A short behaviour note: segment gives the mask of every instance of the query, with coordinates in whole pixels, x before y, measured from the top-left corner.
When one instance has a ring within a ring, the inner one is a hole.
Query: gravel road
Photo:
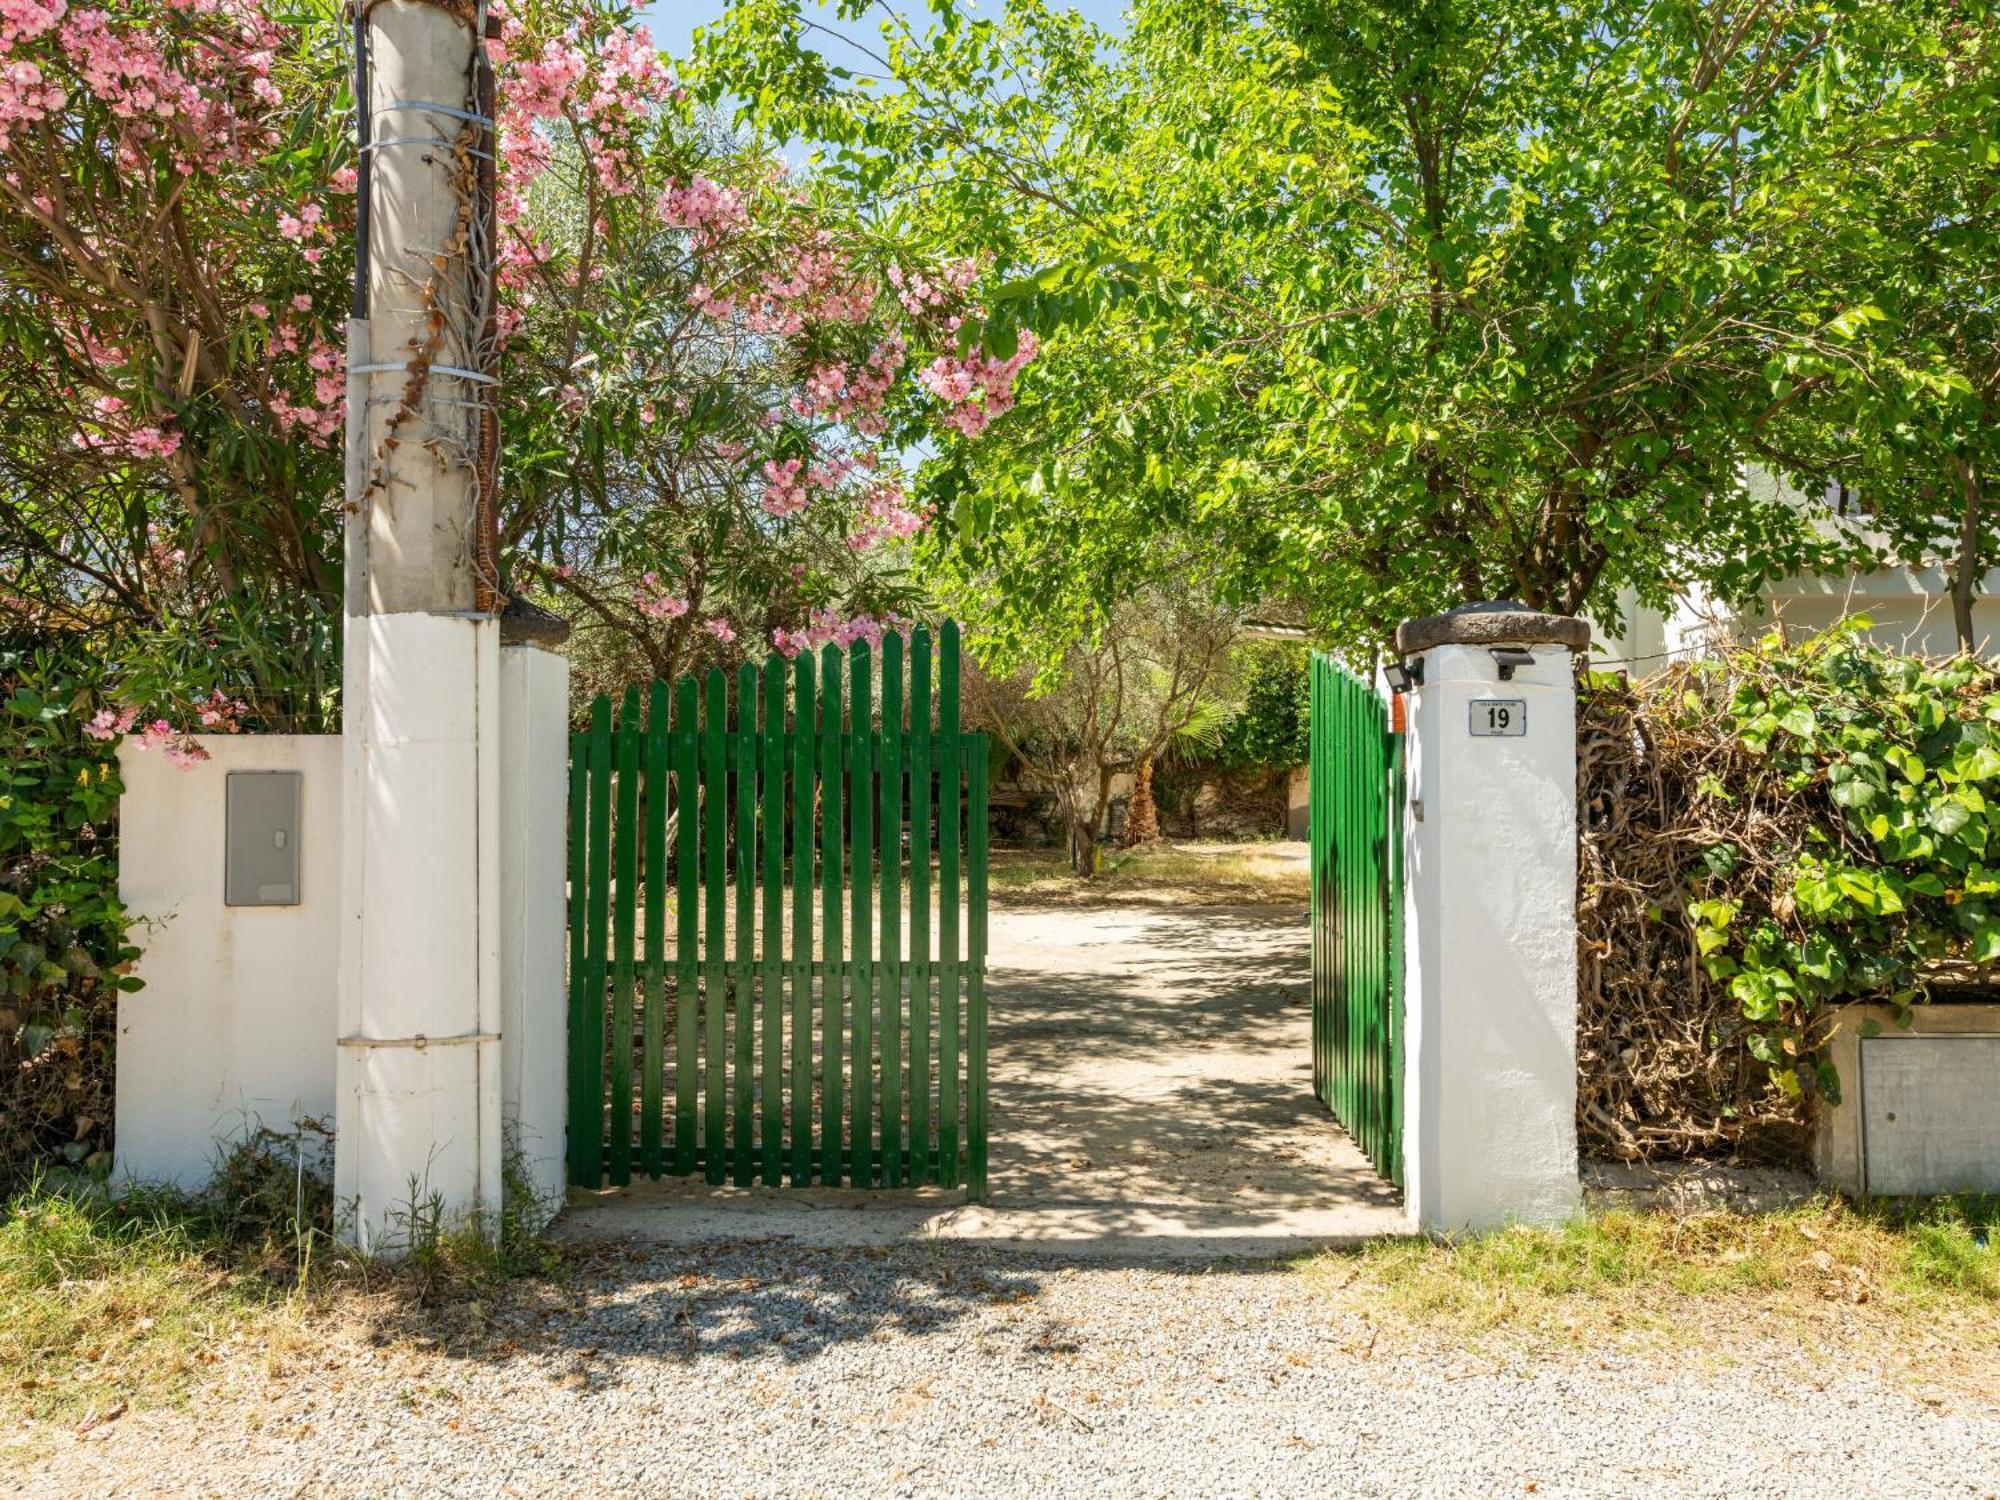
[[[0,1480],[18,1493],[41,1495],[858,1495],[1161,1496],[1174,1495],[1990,1495],[2000,1488],[2000,1411],[1914,1398],[1885,1380],[1849,1376],[1820,1386],[1782,1351],[1711,1368],[1624,1358],[1506,1367],[1446,1348],[1387,1347],[1361,1315],[1337,1312],[1306,1277],[1268,1262],[1147,1267],[1061,1263],[954,1244],[818,1252],[769,1243],[605,1251],[573,1289],[477,1315],[463,1348],[415,1350],[392,1329],[359,1329],[301,1353],[275,1374],[249,1349],[184,1412],[133,1414],[83,1439],[63,1432],[37,1464]]]

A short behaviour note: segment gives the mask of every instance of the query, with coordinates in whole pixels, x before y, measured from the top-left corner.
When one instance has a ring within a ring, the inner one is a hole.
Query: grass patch
[[[225,1358],[240,1359],[247,1347],[274,1374],[335,1326],[359,1320],[388,1338],[448,1344],[461,1307],[475,1307],[514,1280],[553,1276],[563,1268],[558,1253],[535,1232],[540,1218],[510,1213],[491,1235],[476,1225],[448,1226],[435,1201],[412,1203],[401,1229],[406,1251],[394,1262],[361,1255],[337,1243],[331,1190],[297,1137],[260,1132],[228,1153],[210,1186],[197,1194],[150,1188],[112,1191],[90,1181],[37,1182],[0,1204],[0,1416],[11,1423],[82,1425],[110,1420],[130,1409],[178,1404]],[[35,1447],[17,1438],[6,1457],[21,1462]],[[516,1178],[511,1203],[531,1205],[532,1193]]]
[[[1309,869],[1300,844],[1175,844],[1163,841],[1132,850],[1106,851],[1103,869],[1093,881],[1074,876],[1062,851],[1026,850],[994,851],[990,866],[990,886],[1001,899],[1013,898],[1024,903],[1071,904],[1132,900],[1162,904],[1305,903],[1309,898]]]
[[[1331,1297],[1387,1329],[1400,1327],[1496,1352],[1662,1347],[1727,1355],[1747,1341],[1778,1338],[1807,1350],[1911,1366],[2000,1392],[2000,1201],[1981,1198],[1857,1204],[1830,1197],[1779,1211],[1756,1214],[1609,1211],[1551,1230],[1519,1228],[1448,1241],[1405,1240],[1312,1258],[1303,1268]]]

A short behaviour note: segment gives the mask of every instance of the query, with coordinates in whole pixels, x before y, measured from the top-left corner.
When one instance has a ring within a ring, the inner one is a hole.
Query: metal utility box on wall
[[[1816,1164],[1823,1181],[1848,1193],[1892,1196],[2000,1192],[2000,1004],[1930,1004],[1914,1006],[1908,1029],[1899,1028],[1890,1008],[1859,1005],[1845,1008],[1828,1052],[1842,1082],[1842,1103],[1820,1109],[1816,1127]],[[1872,1038],[1861,1035],[1870,1020],[1881,1029]]]
[[[227,776],[225,854],[225,904],[229,906],[288,906],[300,904],[300,834],[302,814],[302,775],[295,770],[230,771]]]

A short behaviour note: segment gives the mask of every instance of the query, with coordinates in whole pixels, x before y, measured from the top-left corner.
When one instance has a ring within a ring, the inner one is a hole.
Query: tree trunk
[[[1980,544],[1982,515],[1980,484],[1977,473],[1969,461],[1953,460],[1950,465],[1960,490],[1962,505],[1959,544],[1951,577],[1950,592],[1957,643],[1961,652],[1971,654],[1977,650],[1973,617],[1973,605],[1982,573]]]
[[[1153,764],[1150,757],[1141,757],[1135,769],[1135,786],[1129,805],[1123,843],[1124,847],[1131,848],[1157,841],[1159,837],[1157,810],[1152,791]]]
[[[1094,879],[1102,870],[1101,839],[1107,822],[1111,797],[1110,792],[1113,773],[1101,767],[1097,772],[1095,800],[1088,818],[1083,817],[1080,798],[1073,800],[1074,811],[1070,819],[1072,868],[1075,874],[1085,879]]]

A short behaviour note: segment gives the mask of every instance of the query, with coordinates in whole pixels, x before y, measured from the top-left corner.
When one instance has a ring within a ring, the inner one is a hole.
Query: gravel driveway
[[[15,1478],[16,1492],[40,1495],[1102,1495],[1992,1495],[2000,1478],[2000,1415],[1924,1404],[1883,1381],[1851,1377],[1822,1387],[1783,1356],[1710,1370],[1621,1359],[1500,1368],[1443,1348],[1386,1350],[1361,1316],[1338,1313],[1304,1276],[1269,1264],[1096,1267],[943,1244],[810,1253],[772,1245],[609,1253],[560,1304],[500,1311],[461,1353],[421,1352],[344,1336],[274,1379],[250,1356],[190,1413],[130,1416],[85,1440],[65,1435],[48,1460]]]
[[[85,1496],[988,1495],[1034,1497],[1473,1495],[1991,1495],[2000,1489],[2000,1410],[1918,1399],[1905,1379],[1829,1375],[1774,1339],[1733,1357],[1579,1358],[1510,1365],[1374,1325],[1281,1255],[1304,1244],[1398,1227],[1401,1212],[1305,1089],[1302,925],[1283,911],[1153,911],[996,914],[995,1023],[995,1200],[990,1209],[837,1205],[800,1195],[668,1203],[633,1195],[573,1213],[565,1230],[587,1257],[573,1284],[524,1284],[498,1304],[407,1321],[378,1307],[284,1349],[239,1346],[183,1411],[134,1413],[92,1431],[20,1434],[47,1451],[33,1467],[0,1472],[0,1492]],[[1219,1258],[1215,1248],[1247,1243],[1266,1258]]]

